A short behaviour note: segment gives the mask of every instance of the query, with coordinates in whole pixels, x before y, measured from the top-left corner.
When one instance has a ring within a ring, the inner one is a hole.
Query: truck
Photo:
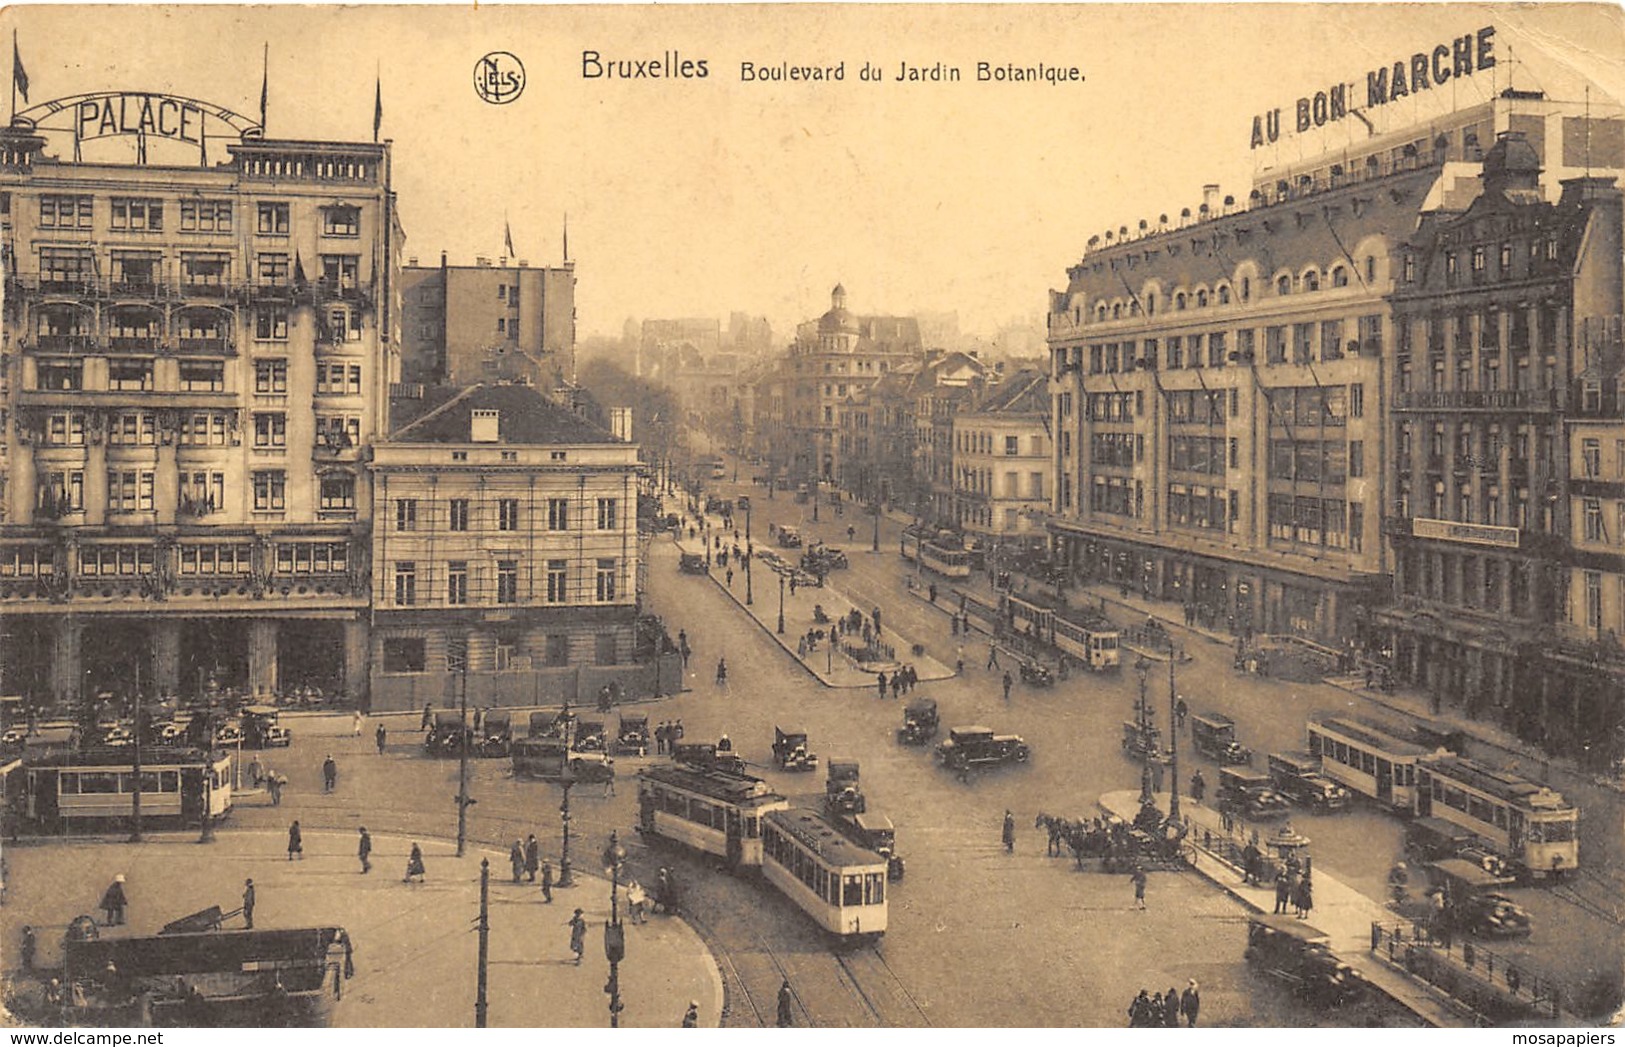
[[[1269,774],[1275,789],[1297,804],[1316,812],[1344,811],[1349,805],[1352,796],[1346,788],[1321,773],[1321,756],[1306,752],[1279,752],[1268,755]]]
[[[1235,737],[1236,727],[1235,722],[1227,716],[1216,712],[1208,712],[1190,715],[1192,743],[1198,752],[1222,764],[1239,765],[1251,765],[1253,761],[1253,752],[1238,742]]]

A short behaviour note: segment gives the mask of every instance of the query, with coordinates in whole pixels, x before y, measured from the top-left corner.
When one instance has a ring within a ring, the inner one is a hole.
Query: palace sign
[[[1465,77],[1494,67],[1494,25],[1485,27],[1365,73],[1363,106],[1359,105],[1361,85],[1356,82],[1334,84],[1310,96],[1299,98],[1294,106],[1294,129],[1299,134],[1354,115],[1372,129],[1362,110],[1377,109],[1397,99],[1409,97],[1444,85],[1453,78]],[[1253,118],[1251,148],[1255,149],[1277,142],[1281,136],[1282,110],[1278,107]]]
[[[200,145],[206,112],[199,104],[187,99],[143,93],[124,93],[98,98],[88,98],[78,102],[74,110],[75,134],[82,141],[109,136],[145,134]]]

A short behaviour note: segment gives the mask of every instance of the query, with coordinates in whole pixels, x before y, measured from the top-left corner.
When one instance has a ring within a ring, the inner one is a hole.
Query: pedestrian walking
[[[733,568],[729,567],[726,571],[726,575],[725,575],[727,587],[731,589],[734,573]]]
[[[364,826],[359,828],[358,858],[361,864],[361,870],[362,874],[370,873],[371,866],[370,857],[372,850],[372,841],[368,830]]]
[[[385,752],[387,737],[387,732],[385,726],[380,723],[375,730],[375,742],[378,754],[382,756]]]
[[[1011,811],[1007,808],[1004,813],[1001,838],[1005,849],[1007,853],[1013,853],[1015,838],[1015,822]]]
[[[687,638],[685,630],[680,630],[678,636],[678,648],[684,670],[687,670],[692,651]]]
[[[964,646],[961,644],[956,646],[956,663],[955,676],[963,676],[965,671],[964,653]]]
[[[1295,902],[1298,918],[1307,918],[1313,908],[1312,878],[1305,873],[1298,885]]]
[[[1164,1005],[1163,1010],[1163,1026],[1169,1028],[1178,1028],[1181,1014],[1181,998],[1177,989],[1171,986],[1163,996]]]
[[[128,903],[124,885],[127,879],[122,873],[116,875],[104,893],[100,906],[104,912],[108,926],[118,926],[125,922],[124,915]]]
[[[634,923],[641,924],[647,922],[648,894],[642,886],[635,878],[628,881],[626,888],[627,892],[627,906],[628,918]]]
[[[777,999],[777,1027],[782,1028],[793,1027],[792,993],[789,981],[786,977],[782,982]]]
[[[1201,804],[1205,795],[1206,783],[1202,772],[1198,769],[1193,775],[1190,784],[1190,794],[1192,798],[1197,804]]]
[[[885,672],[881,671],[877,677],[877,684],[879,696],[882,700],[886,698],[888,682]]]
[[[1142,988],[1128,1008],[1129,1028],[1141,1028],[1149,1025],[1151,1002],[1148,990]]]
[[[361,737],[363,729],[363,713],[358,709],[353,712],[352,727],[352,737]]]
[[[36,934],[31,926],[24,926],[21,930],[21,938],[20,955],[24,972],[31,974],[34,970],[37,948]]]
[[[419,882],[426,882],[426,869],[420,845],[415,841],[411,847],[403,882],[411,882],[413,877],[417,877]]]
[[[535,834],[531,833],[527,837],[525,848],[525,859],[524,866],[527,877],[527,882],[531,883],[535,882],[540,863],[540,856],[539,843]]]
[[[420,729],[426,731],[429,729],[433,721],[432,709],[430,702],[425,702],[420,723]]]
[[[322,769],[324,784],[324,792],[330,793],[335,790],[338,774],[336,762],[331,754],[328,754],[323,763]]]
[[[242,914],[244,918],[246,929],[252,930],[254,926],[254,912],[256,900],[256,892],[253,879],[249,878],[245,882],[245,886],[242,897]]]
[[[890,684],[892,696],[894,700],[899,698],[902,692],[904,684],[904,673],[900,670],[894,673]]]
[[[549,904],[553,902],[552,889],[554,882],[553,868],[549,859],[542,862],[541,875],[542,873],[541,888],[544,898],[544,902]]]
[[[1276,876],[1275,885],[1275,902],[1273,914],[1278,915],[1284,915],[1291,898],[1292,885],[1288,876],[1284,874]]]
[[[273,806],[280,806],[282,797],[283,780],[278,773],[271,769],[267,769],[265,780],[266,787],[271,797]]]
[[[691,1001],[682,1019],[682,1028],[697,1028],[698,1024],[698,1003],[695,1001]]]
[[[1180,1010],[1186,1020],[1187,1028],[1194,1028],[1197,1023],[1200,1006],[1200,998],[1199,985],[1195,979],[1189,979],[1187,986],[1180,997]]]
[[[603,798],[610,798],[616,796],[614,777],[615,779],[614,759],[606,755],[604,763],[604,772],[605,776],[604,783]]]
[[[990,640],[988,657],[985,669],[990,670],[1000,668],[1000,664],[998,658],[998,648],[996,643]]]
[[[257,754],[252,759],[248,769],[250,783],[253,788],[260,788],[264,781],[265,773]]]
[[[1136,865],[1131,878],[1134,890],[1135,900],[1137,908],[1141,910],[1146,910],[1145,895],[1147,877],[1142,867]]]
[[[522,841],[516,838],[513,842],[510,849],[510,861],[512,877],[512,883],[519,884],[524,871],[525,859]]]
[[[1007,670],[1002,677],[1003,696],[1005,703],[1009,702],[1013,681],[1011,674]]]
[[[587,927],[582,917],[583,909],[577,908],[569,922],[570,932],[570,949],[574,955],[574,962],[577,967],[581,964],[584,948],[584,940]]]

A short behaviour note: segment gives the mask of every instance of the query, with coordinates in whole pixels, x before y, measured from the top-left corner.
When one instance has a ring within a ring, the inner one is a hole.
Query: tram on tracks
[[[807,809],[779,809],[768,812],[762,819],[762,867],[764,878],[813,919],[828,934],[843,944],[876,941],[886,931],[888,859],[858,845],[821,814]]]
[[[906,561],[913,562],[918,559],[921,543],[927,539],[932,532],[915,524],[903,529],[900,539],[900,557]]]
[[[1053,642],[1058,649],[1091,671],[1100,672],[1112,672],[1121,669],[1121,633],[1114,628],[1101,628],[1084,625],[1056,615],[1053,624]]]
[[[55,752],[23,759],[20,813],[25,824],[49,832],[108,823],[127,823],[133,819],[137,785],[131,750],[123,749]],[[206,811],[210,818],[220,818],[232,809],[232,757],[228,754],[189,748],[149,747],[144,751],[141,769],[141,812],[144,823],[184,826],[202,825]]]
[[[1470,759],[1453,756],[1443,756],[1428,760],[1419,766],[1415,813],[1422,817],[1436,817],[1473,833],[1489,849],[1507,861],[1524,878],[1555,878],[1578,868],[1578,831],[1579,809],[1554,790],[1511,773],[1494,770]]]
[[[717,771],[668,766],[647,767],[639,771],[639,830],[723,859],[732,871],[760,868],[763,862],[763,815],[790,807],[788,799],[769,790],[765,780]]]
[[[923,541],[920,550],[921,565],[926,569],[947,578],[956,579],[969,578],[972,572],[973,553],[969,549],[951,547],[943,544],[939,541]]]
[[[1308,751],[1322,759],[1322,773],[1355,793],[1368,797],[1396,814],[1411,815],[1417,810],[1418,767],[1429,759],[1449,755],[1446,750],[1429,748],[1401,738],[1385,727],[1347,719],[1327,718],[1307,723]]]

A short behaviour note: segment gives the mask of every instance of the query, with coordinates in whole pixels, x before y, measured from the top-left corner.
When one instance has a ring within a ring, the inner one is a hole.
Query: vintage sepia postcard
[[[867,4],[687,6],[8,6],[0,20],[12,46],[9,106],[0,133],[0,999],[8,1025],[59,1028],[1129,1028],[1607,1026],[1625,998],[1625,15],[1603,4]]]

